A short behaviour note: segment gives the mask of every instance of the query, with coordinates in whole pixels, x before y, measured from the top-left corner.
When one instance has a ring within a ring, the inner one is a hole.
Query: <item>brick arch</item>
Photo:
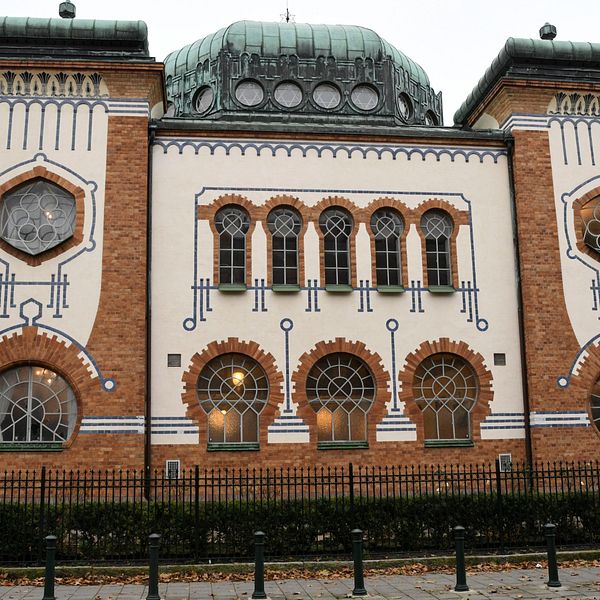
[[[372,285],[376,286],[377,279],[376,268],[376,256],[375,239],[370,224],[373,214],[378,210],[384,208],[390,208],[396,210],[402,218],[404,223],[404,228],[400,240],[400,252],[402,283],[404,286],[408,281],[408,268],[407,247],[406,240],[410,226],[413,221],[412,211],[402,202],[393,198],[383,197],[372,201],[362,210],[362,219],[365,224],[369,236],[371,256],[371,276]]]
[[[262,215],[261,219],[267,240],[267,285],[272,286],[272,237],[267,225],[267,219],[270,212],[277,207],[288,206],[294,209],[300,214],[302,221],[301,229],[298,235],[298,282],[300,286],[304,285],[305,279],[304,239],[311,213],[310,209],[300,200],[296,197],[284,195],[278,195],[268,199],[262,207]]]
[[[579,368],[576,375],[572,376],[568,388],[572,397],[577,398],[585,398],[585,407],[588,412],[588,414],[592,428],[598,437],[600,437],[600,429],[594,425],[591,408],[591,395],[593,387],[600,377],[600,342],[591,346],[587,349],[586,356]]]
[[[457,342],[444,337],[434,341],[425,341],[413,352],[406,357],[404,366],[399,374],[400,389],[398,398],[405,403],[405,412],[417,428],[417,440],[425,441],[422,410],[415,403],[413,395],[413,383],[416,370],[423,360],[433,355],[441,353],[448,353],[456,355],[466,360],[474,370],[478,379],[479,394],[476,402],[471,412],[471,424],[472,438],[474,442],[481,441],[480,427],[481,423],[491,412],[490,403],[493,398],[493,379],[482,355],[474,351],[464,341]]]
[[[358,230],[358,226],[362,219],[362,210],[349,200],[343,197],[331,196],[322,200],[312,207],[311,214],[315,229],[319,239],[319,256],[321,284],[325,285],[324,235],[319,225],[319,219],[322,212],[329,208],[337,207],[345,209],[351,215],[353,222],[353,227],[350,236],[350,283],[352,287],[356,287],[356,237]]]
[[[391,395],[388,388],[391,379],[383,364],[381,357],[376,353],[369,350],[363,342],[357,341],[350,341],[341,337],[331,341],[320,341],[314,347],[299,358],[298,365],[291,378],[294,394],[294,401],[298,403],[298,416],[308,424],[310,433],[310,443],[316,447],[317,441],[317,419],[315,411],[308,404],[306,385],[307,377],[311,369],[318,360],[330,354],[339,353],[345,353],[353,355],[364,361],[372,373],[375,383],[375,399],[367,418],[367,440],[370,445],[376,443],[376,424],[382,420],[386,413],[386,405],[391,401]]]
[[[572,204],[572,208],[574,216],[574,226],[576,241],[576,246],[579,251],[591,257],[596,261],[600,261],[600,254],[592,249],[584,242],[583,235],[584,225],[581,213],[581,209],[589,202],[600,197],[600,187],[597,187],[592,190],[580,198],[576,199]]]
[[[67,448],[71,446],[78,434],[82,417],[85,410],[84,398],[91,396],[99,382],[97,378],[92,378],[88,367],[80,357],[80,350],[73,344],[69,345],[35,326],[23,327],[22,332],[5,337],[0,340],[0,372],[17,366],[37,364],[44,366],[56,372],[65,379],[74,392],[77,404],[77,418],[73,432],[69,440],[63,443],[63,447]]]
[[[252,277],[252,235],[257,222],[260,218],[261,212],[258,207],[247,198],[243,196],[235,194],[227,194],[216,198],[211,204],[198,206],[198,210],[197,219],[208,220],[209,226],[213,235],[213,281],[218,285],[220,281],[219,274],[219,235],[215,226],[215,215],[222,208],[226,206],[233,205],[241,207],[249,214],[250,220],[249,230],[246,234],[246,257],[245,282],[247,286],[251,285]]]
[[[426,255],[426,245],[425,238],[421,230],[420,223],[423,216],[427,211],[434,209],[438,209],[447,213],[452,220],[453,230],[450,239],[450,249],[452,273],[452,283],[455,288],[459,287],[457,252],[456,242],[460,225],[469,225],[469,219],[468,212],[456,209],[453,205],[446,201],[435,198],[431,198],[418,205],[413,211],[413,221],[415,224],[421,240],[422,269],[425,286],[429,286]]]
[[[213,359],[224,354],[235,353],[247,356],[258,362],[265,372],[269,383],[269,396],[267,404],[260,415],[259,426],[259,443],[266,444],[268,437],[268,426],[273,422],[279,411],[279,405],[284,401],[283,390],[283,377],[272,354],[264,352],[255,341],[241,341],[237,338],[231,337],[226,340],[210,342],[203,350],[192,357],[189,366],[182,376],[183,389],[182,400],[186,407],[186,416],[192,419],[198,425],[201,440],[208,441],[208,420],[206,414],[199,404],[196,393],[197,380],[203,368]]]
[[[85,207],[85,191],[59,175],[39,165],[10,179],[0,185],[0,201],[7,192],[20,185],[38,179],[47,180],[66,190],[74,196],[76,208],[74,233],[71,237],[60,244],[35,256],[29,254],[12,246],[0,237],[0,248],[9,254],[21,260],[31,266],[37,266],[55,257],[80,244],[83,240],[83,230]]]

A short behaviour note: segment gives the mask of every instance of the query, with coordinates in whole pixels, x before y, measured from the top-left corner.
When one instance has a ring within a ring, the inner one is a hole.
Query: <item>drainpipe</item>
[[[144,466],[145,496],[148,500],[150,496],[150,481],[152,461],[151,448],[151,419],[152,415],[151,398],[151,347],[152,339],[151,334],[152,300],[151,296],[152,288],[151,282],[152,270],[152,194],[153,162],[152,158],[153,146],[156,134],[156,124],[152,123],[149,125],[148,138],[147,179],[147,225],[146,248],[146,312],[145,317],[146,331],[145,342],[146,346],[145,359],[145,428],[144,451]]]
[[[515,193],[513,159],[514,161],[514,139],[511,135],[505,138],[508,154],[508,168],[513,235],[513,241],[515,256],[515,273],[517,286],[518,306],[518,317],[520,348],[523,403],[524,410],[525,442],[526,461],[527,465],[531,470],[533,464],[533,451],[530,420],[530,401],[527,373],[527,356],[525,340],[524,309],[522,282],[522,268],[520,258],[519,236],[517,225],[517,214]]]

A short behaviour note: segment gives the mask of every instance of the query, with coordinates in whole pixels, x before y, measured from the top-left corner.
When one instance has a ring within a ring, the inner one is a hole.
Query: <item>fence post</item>
[[[465,561],[464,547],[465,533],[464,527],[460,526],[454,527],[456,551],[456,584],[454,590],[457,591],[469,591],[469,588],[466,582]]]
[[[348,470],[349,478],[349,494],[350,514],[353,519],[354,513],[354,481],[353,464],[349,462],[349,472]]]
[[[39,539],[43,540],[45,535],[45,517],[46,489],[46,467],[42,465],[40,476],[40,492],[39,509],[40,513],[39,526]],[[40,545],[40,557],[43,557],[44,551],[43,542]],[[32,498],[32,505],[36,501]]]
[[[547,544],[548,566],[548,570],[549,578],[547,584],[548,587],[561,587],[561,583],[559,579],[556,554],[555,537],[556,526],[551,523],[545,524],[545,532]]]
[[[55,559],[56,543],[57,539],[56,536],[50,535],[45,538],[46,542],[46,552],[45,575],[43,600],[55,600],[55,592],[54,588],[55,580]]]
[[[254,590],[252,595],[252,599],[266,599],[267,597],[264,588],[264,556],[265,532],[258,531],[254,533],[255,555],[255,574],[254,581],[255,579]]]
[[[497,458],[495,462],[496,472],[496,482],[497,504],[496,508],[497,514],[497,521],[499,540],[500,553],[505,553],[504,540],[504,526],[503,511],[502,488],[500,462]]]
[[[149,536],[149,575],[148,594],[145,600],[160,600],[158,585],[159,574],[158,571],[158,551],[160,535],[155,533]]]
[[[200,501],[199,497],[200,493],[199,474],[199,465],[195,465],[194,476],[194,523],[195,533],[194,537],[195,545],[195,554],[196,560],[199,560],[200,554],[200,507],[199,505]]]
[[[355,596],[366,596],[367,594],[364,584],[363,553],[363,532],[359,529],[354,529],[352,532],[353,560],[354,566],[354,588],[352,594]]]

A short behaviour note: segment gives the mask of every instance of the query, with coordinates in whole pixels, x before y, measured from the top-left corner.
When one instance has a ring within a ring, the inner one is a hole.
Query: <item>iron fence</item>
[[[365,550],[370,557],[411,552],[448,551],[453,547],[452,527],[460,524],[466,528],[467,548],[500,550],[544,545],[543,525],[549,521],[557,524],[557,543],[564,545],[594,544],[600,541],[600,472],[598,463],[537,463],[533,468],[515,464],[506,472],[497,465],[356,467],[255,469],[189,469],[172,478],[160,470],[149,475],[139,471],[55,471],[5,472],[0,475],[0,564],[35,563],[42,561],[44,536],[57,535],[57,559],[70,562],[137,561],[146,558],[148,533],[161,532],[161,559],[183,562],[251,558],[254,531],[261,529],[267,533],[266,553],[269,558],[349,555],[351,548],[350,530],[357,526],[365,532]]]

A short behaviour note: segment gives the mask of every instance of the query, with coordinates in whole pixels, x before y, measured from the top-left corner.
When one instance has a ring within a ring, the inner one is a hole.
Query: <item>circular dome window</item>
[[[238,84],[235,91],[235,97],[240,104],[247,106],[255,106],[261,103],[264,98],[264,91],[260,84],[254,81],[245,80]]]
[[[316,87],[313,92],[313,98],[316,104],[322,108],[327,109],[332,109],[338,106],[341,100],[341,95],[339,89],[332,84],[324,83]]]
[[[404,93],[400,93],[397,98],[397,102],[399,113],[402,119],[406,121],[409,119],[412,113],[412,103],[409,97]]]
[[[379,99],[378,93],[372,86],[362,84],[357,86],[352,90],[351,97],[352,103],[361,110],[368,111],[372,110],[377,106]]]
[[[274,97],[277,103],[287,108],[292,108],[297,106],[302,102],[303,96],[302,90],[299,85],[292,82],[283,82],[276,87],[274,93]]]
[[[197,93],[194,100],[194,108],[196,113],[201,114],[208,112],[212,105],[214,100],[214,93],[211,87],[205,86],[200,89]]]
[[[431,111],[427,111],[426,115],[425,116],[425,124],[428,126],[436,126],[438,125],[438,121],[436,115]]]

